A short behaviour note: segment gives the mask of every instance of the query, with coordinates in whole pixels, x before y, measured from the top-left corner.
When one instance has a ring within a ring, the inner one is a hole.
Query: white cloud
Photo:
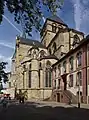
[[[45,17],[42,17],[44,24],[46,20]]]
[[[15,47],[13,44],[5,42],[0,42],[0,45],[2,45],[6,47],[14,49]]]
[[[89,9],[88,4],[89,6],[89,1],[87,0],[81,0],[83,1],[79,0],[72,0],[72,2],[74,9],[74,19],[76,27],[77,30],[81,30],[81,27],[83,27],[82,30],[83,28],[83,32],[87,33],[87,29],[86,31],[87,26],[87,22],[89,18]]]
[[[0,62],[3,62],[1,61],[6,62],[8,63],[5,70],[7,72],[11,71],[11,57],[8,57],[8,58],[2,55],[0,55]]]

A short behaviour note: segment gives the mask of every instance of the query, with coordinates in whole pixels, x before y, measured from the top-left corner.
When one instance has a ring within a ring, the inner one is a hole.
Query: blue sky
[[[57,15],[71,28],[73,28],[81,31],[85,33],[86,36],[89,32],[89,26],[88,28],[89,20],[89,0],[64,0],[64,4],[61,10],[58,10]],[[5,18],[4,17],[2,24],[0,26],[0,61],[6,61],[8,62],[7,71],[10,71],[11,65],[11,58],[14,52],[15,42],[16,35],[18,35],[21,33],[19,32],[11,25],[7,22]],[[21,26],[15,23],[13,19],[13,17],[7,10],[6,8],[5,10],[5,16],[21,31],[22,31]],[[39,40],[40,38],[39,34],[37,33],[33,30],[34,34],[35,35],[31,38],[34,39]],[[44,8],[44,10],[45,18],[49,16],[49,13],[46,12]]]

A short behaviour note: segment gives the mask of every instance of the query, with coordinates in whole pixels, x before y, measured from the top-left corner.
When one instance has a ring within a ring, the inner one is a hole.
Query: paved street
[[[9,105],[7,111],[3,111],[1,105],[0,108],[0,120],[68,120],[66,119],[71,120],[89,120],[89,109],[82,109],[84,108],[79,109],[73,106],[66,105],[64,104],[65,105],[62,104],[41,102],[40,103],[38,102],[39,103],[35,102],[28,102],[23,105],[23,104],[14,103]]]

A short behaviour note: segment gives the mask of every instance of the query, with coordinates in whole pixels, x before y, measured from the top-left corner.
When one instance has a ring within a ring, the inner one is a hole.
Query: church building
[[[62,76],[60,76],[60,72],[61,70],[65,72],[66,74],[66,75],[69,74],[67,67],[65,70],[65,68],[66,64],[68,66],[66,59],[68,58],[64,57],[70,54],[68,53],[72,50],[76,49],[76,48],[84,38],[84,33],[81,32],[74,29],[69,28],[68,25],[63,22],[58,16],[54,15],[46,19],[46,20],[43,26],[42,30],[40,34],[41,35],[40,39],[42,40],[38,40],[38,41],[25,38],[18,36],[16,38],[16,44],[14,53],[12,59],[11,79],[11,88],[16,88],[14,89],[18,92],[20,91],[18,90],[27,91],[28,100],[29,99],[34,99],[45,100],[49,98],[50,100],[52,99],[56,101],[60,101],[59,98],[60,97],[59,92],[55,92],[57,88],[58,89],[63,90],[60,88],[58,88],[60,83],[60,79],[62,79]],[[72,62],[72,58],[70,58],[70,62]],[[72,76],[70,76],[71,78],[72,80]],[[67,94],[67,93],[68,92],[64,93]],[[66,73],[67,68],[67,72]]]

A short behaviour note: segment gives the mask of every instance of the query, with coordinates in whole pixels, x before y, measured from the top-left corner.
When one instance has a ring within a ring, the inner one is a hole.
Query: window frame
[[[55,33],[56,33],[56,30],[57,28],[55,23],[53,23],[52,26],[52,32]]]
[[[70,69],[68,70],[73,71],[74,67],[74,63],[73,65],[74,61],[74,56],[71,56],[69,59]],[[71,62],[71,60],[72,60],[72,61]],[[72,64],[72,65],[71,66],[71,64]]]
[[[79,51],[76,56],[77,66],[77,68],[81,66],[82,64],[82,53],[83,52]]]
[[[82,86],[82,72],[81,71],[77,72],[77,80],[76,80],[76,86],[79,86],[79,85]],[[80,75],[79,74],[80,74]],[[78,76],[79,75],[79,76]],[[80,77],[80,78],[79,78]]]
[[[45,81],[45,87],[52,87],[52,76],[51,63],[52,62],[48,61],[47,60],[46,65],[45,78],[46,78]]]
[[[57,49],[57,46],[55,41],[53,44],[53,53],[55,53]]]
[[[63,64],[63,72],[66,73],[66,61],[64,61]],[[64,65],[65,65],[65,66],[64,67]]]
[[[69,87],[73,87],[73,83],[74,81],[73,77],[74,77],[72,73],[70,76],[69,74]]]

